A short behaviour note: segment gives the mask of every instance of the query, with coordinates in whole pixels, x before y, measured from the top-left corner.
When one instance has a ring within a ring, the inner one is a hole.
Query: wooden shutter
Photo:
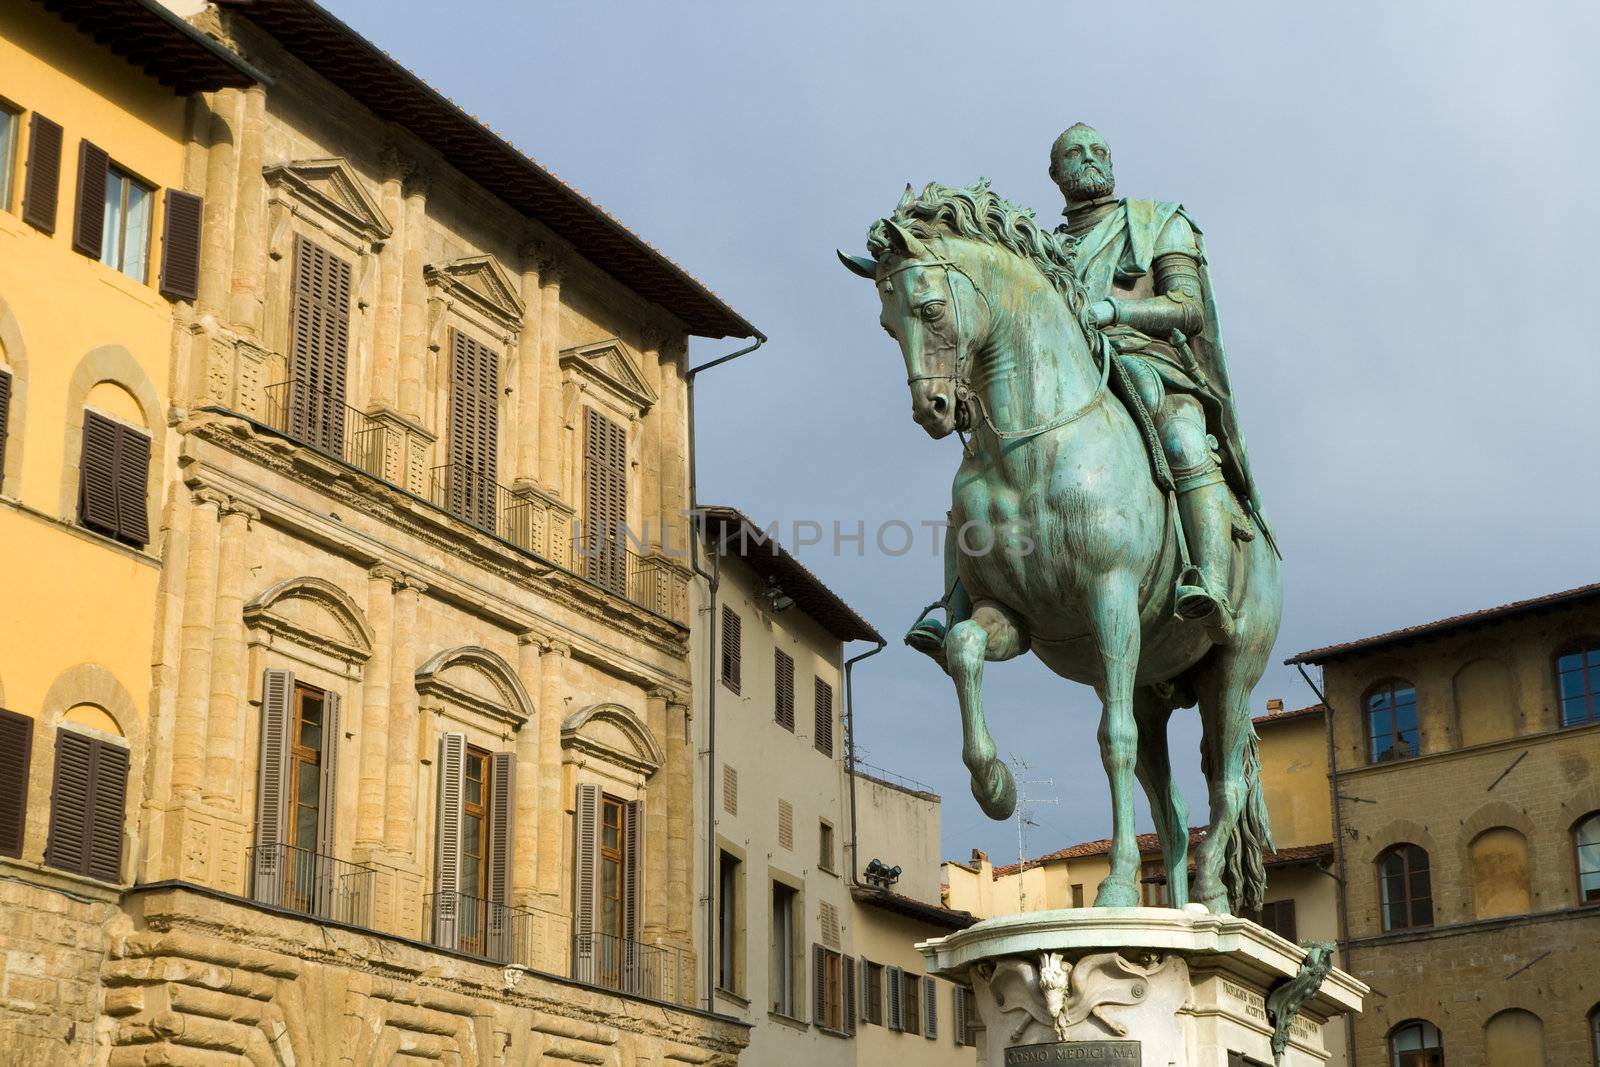
[[[252,896],[263,903],[282,904],[284,880],[292,868],[288,866],[282,849],[288,805],[287,789],[293,720],[294,675],[288,670],[267,669],[263,676],[258,777],[258,804]]]
[[[954,1044],[965,1047],[968,1043],[969,1023],[969,1005],[968,1000],[969,994],[966,988],[961,986],[956,986],[953,990],[953,1018],[952,1035]]]
[[[514,753],[493,753],[490,758],[489,860],[488,897],[488,951],[492,958],[502,961],[511,960],[514,933],[510,910],[515,792],[516,758]]]
[[[575,847],[573,921],[574,945],[574,978],[580,981],[593,981],[596,976],[597,953],[594,936],[599,876],[600,786],[579,782],[576,796],[574,838]]]
[[[131,427],[119,424],[115,426],[118,436],[114,474],[116,493],[116,535],[119,540],[141,548],[148,544],[150,535],[147,491],[152,442],[149,436]]]
[[[826,954],[822,945],[815,942],[812,946],[813,978],[813,1022],[819,1027],[825,1027],[827,1022],[826,973]]]
[[[341,698],[339,694],[329,691],[324,693],[320,787],[321,791],[319,807],[318,850],[322,855],[330,857],[335,854],[338,801],[337,783],[342,732],[341,721]]]
[[[852,1036],[856,1033],[856,960],[851,957],[843,957],[840,965],[843,1001],[841,1015],[843,1032]]]
[[[624,937],[631,941],[639,941],[642,930],[642,918],[644,894],[644,804],[635,800],[625,805],[624,849],[624,908],[625,924]]]
[[[22,219],[49,235],[55,232],[59,191],[60,163],[62,144],[62,127],[34,111],[30,119],[29,148],[23,197]]]
[[[9,408],[12,390],[12,376],[9,371],[0,368],[0,474],[3,474],[5,451],[8,433],[9,419]]]
[[[902,972],[900,968],[893,966],[886,967],[888,1014],[888,1027],[891,1031],[904,1032],[904,1017],[902,991]]]
[[[869,978],[869,961],[863,957],[857,961],[858,978],[857,987],[859,991],[859,1018],[861,1022],[872,1022],[872,1016],[869,1007],[869,1000],[871,993]]]
[[[834,753],[833,732],[833,692],[832,685],[818,677],[814,685],[814,706],[815,712],[814,735],[814,745],[818,750],[831,757]]]
[[[720,653],[722,681],[735,693],[740,693],[742,669],[742,619],[731,607],[724,605],[721,614],[721,649]]]
[[[117,475],[121,438],[120,425],[92,411],[84,410],[82,454],[80,460],[79,519],[82,525],[111,536],[118,534]]]
[[[923,985],[923,1014],[924,1036],[931,1040],[937,1038],[938,1031],[937,1008],[937,986],[933,977],[926,976],[922,979]]]
[[[23,846],[28,805],[27,798],[34,719],[0,708],[0,855],[20,858]]]
[[[87,829],[85,873],[91,877],[107,882],[120,882],[129,759],[128,750],[122,746],[96,739],[92,742],[93,758],[90,777],[91,793],[89,824]]]
[[[169,188],[165,193],[163,210],[164,226],[159,291],[170,299],[193,301],[197,299],[203,206],[203,197]]]
[[[775,650],[774,674],[775,678],[774,704],[775,708],[775,722],[792,732],[795,726],[794,659],[781,650]]]
[[[623,427],[590,407],[586,407],[586,435],[584,487],[585,557],[585,576],[619,595],[626,595],[626,554],[621,540],[627,517],[627,436]]]
[[[778,799],[778,842],[781,847],[787,850],[793,850],[793,808],[791,803],[786,800]]]
[[[454,328],[451,332],[451,371],[448,506],[451,511],[485,530],[496,532],[496,507],[499,377],[499,359],[496,351]]]
[[[460,877],[464,805],[463,801],[466,751],[465,734],[457,732],[444,732],[440,738],[438,771],[436,872],[434,906],[434,944],[455,949],[459,943]]]
[[[108,153],[86,140],[80,142],[72,248],[93,259],[101,258],[105,216],[109,158]]]
[[[127,749],[68,729],[58,729],[49,826],[45,862],[51,866],[111,882],[121,881],[122,833],[124,823],[128,758]]]
[[[726,814],[736,817],[738,809],[738,776],[737,769],[731,765],[724,763],[723,772],[723,809]]]
[[[297,235],[294,247],[295,258],[290,349],[289,432],[305,442],[342,457],[352,270],[349,264],[321,246]]]

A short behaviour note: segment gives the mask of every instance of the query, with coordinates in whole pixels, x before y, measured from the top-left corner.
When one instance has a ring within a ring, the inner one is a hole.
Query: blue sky
[[[1596,286],[1600,225],[1592,205],[1600,100],[1590,44],[1600,36],[1600,6],[1548,3],[1195,4],[741,3],[424,4],[418,0],[326,0],[334,12],[677,260],[765,331],[772,343],[699,383],[702,499],[735,505],[764,520],[877,523],[942,517],[959,445],[929,440],[911,421],[900,356],[880,330],[872,289],[836,266],[834,247],[861,253],[867,225],[892,209],[905,182],[965,183],[980,175],[1052,223],[1061,203],[1045,172],[1050,141],[1073,121],[1095,124],[1112,144],[1121,194],[1183,200],[1206,233],[1241,412],[1259,482],[1286,557],[1285,619],[1273,666],[1255,695],[1300,706],[1315,699],[1282,658],[1297,651],[1595,580],[1600,481],[1596,476]],[[865,760],[924,782],[944,795],[945,854],[986,847],[999,863],[1016,858],[1016,823],[989,823],[968,796],[953,693],[945,676],[897,642],[918,609],[938,594],[939,563],[920,552],[896,558],[824,548],[802,558],[895,643],[857,672],[858,735]],[[1098,710],[1089,691],[1054,678],[1033,660],[989,667],[986,703],[1000,751],[1028,755],[1040,797],[1030,855],[1109,833],[1109,801],[1093,738]],[[1177,714],[1172,739],[1194,811],[1203,812],[1193,713]],[[696,361],[733,349],[731,342],[694,342]]]

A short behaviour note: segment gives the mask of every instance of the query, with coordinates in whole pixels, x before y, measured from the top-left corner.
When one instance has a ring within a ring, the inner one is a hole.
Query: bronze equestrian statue
[[[1114,798],[1111,868],[1094,901],[1100,907],[1137,905],[1139,868],[1132,790],[1135,774],[1148,794],[1176,908],[1188,903],[1188,811],[1170,772],[1166,727],[1173,709],[1198,705],[1203,725],[1202,765],[1210,788],[1210,829],[1196,849],[1193,897],[1214,912],[1259,907],[1266,882],[1261,850],[1272,847],[1249,701],[1275,641],[1281,614],[1280,560],[1250,472],[1238,425],[1199,231],[1178,203],[1114,198],[1110,152],[1095,130],[1080,124],[1062,134],[1051,152],[1051,172],[1067,199],[1067,224],[1052,234],[981,181],[963,189],[931,183],[869,229],[869,258],[839,255],[849,270],[875,281],[882,307],[881,324],[903,349],[915,420],[936,440],[958,431],[963,440],[946,547],[945,623],[919,618],[906,642],[938,660],[956,684],[974,796],[991,818],[1006,819],[1015,806],[1015,786],[989,735],[981,702],[982,665],[1032,652],[1057,674],[1095,687],[1103,706],[1098,740]]]

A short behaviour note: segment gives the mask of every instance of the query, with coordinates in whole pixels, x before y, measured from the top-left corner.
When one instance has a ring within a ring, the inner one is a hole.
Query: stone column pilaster
[[[359,771],[356,813],[356,848],[368,852],[382,848],[386,838],[387,779],[389,756],[391,686],[394,680],[392,664],[394,643],[395,588],[406,579],[399,569],[380,563],[369,571],[367,614],[374,636],[372,654],[364,666],[359,738]]]
[[[669,519],[665,534],[669,553],[681,559],[688,557],[690,526],[685,516],[690,504],[688,492],[688,443],[685,370],[686,351],[682,338],[673,338],[662,345],[659,362],[660,415],[658,423],[661,446],[661,507]]]
[[[224,88],[208,97],[212,114],[208,142],[208,155],[202,226],[202,255],[197,312],[208,312],[224,319],[227,315],[226,304],[231,282],[238,182],[238,138],[243,125],[244,91]]]
[[[664,500],[662,477],[664,453],[666,442],[663,408],[659,400],[645,412],[642,420],[640,518],[648,552],[659,552],[663,543]],[[659,330],[649,329],[643,336],[642,369],[647,383],[659,398],[661,394],[660,350],[664,339]]]
[[[692,940],[694,890],[690,864],[696,861],[692,820],[694,811],[693,780],[691,765],[694,755],[689,733],[689,707],[684,697],[675,693],[666,700],[665,712],[667,723],[665,746],[666,765],[661,772],[668,793],[667,816],[667,845],[666,895],[669,901],[667,938],[687,948]]]
[[[561,305],[561,288],[565,272],[565,263],[553,249],[546,248],[539,263],[540,289],[540,318],[539,339],[541,375],[538,428],[539,437],[538,456],[541,482],[560,499],[567,498],[561,451],[562,420],[559,356],[561,345],[560,327]]]
[[[172,747],[172,788],[175,798],[193,798],[200,794],[208,729],[208,706],[211,694],[212,656],[218,579],[219,510],[227,498],[208,489],[196,493],[189,517],[190,528],[184,592],[184,612],[180,643],[180,663]]]
[[[543,320],[541,277],[539,270],[540,247],[532,244],[522,251],[523,266],[520,282],[521,296],[525,307],[523,324],[519,335],[514,423],[516,440],[513,486],[539,481],[540,436],[542,432],[541,407],[545,376],[542,346]]]
[[[537,634],[530,632],[520,635],[517,667],[519,679],[536,705],[534,718],[516,731],[515,746],[517,768],[514,802],[515,807],[512,882],[512,900],[517,907],[535,903],[539,892],[539,872],[541,849],[540,835],[542,823],[557,816],[541,807],[540,790],[542,779],[540,732],[547,713],[543,698],[543,643]]]
[[[243,617],[248,532],[260,512],[234,500],[220,506],[220,530],[216,569],[209,696],[209,720],[206,732],[203,794],[207,802],[242,811],[241,787],[243,730],[242,710],[246,691],[246,635]]]
[[[393,230],[379,253],[378,295],[374,312],[374,342],[370,394],[372,406],[395,407],[401,348],[401,324],[405,269],[405,252],[408,233],[404,180],[410,169],[409,162],[392,149],[385,154],[383,179],[379,196],[380,207]]]
[[[395,586],[393,636],[389,701],[390,709],[386,790],[385,839],[390,853],[413,856],[416,848],[416,795],[419,771],[419,742],[420,720],[414,674],[416,669],[416,625],[418,600],[426,585],[408,576]]]
[[[263,173],[263,147],[266,99],[266,89],[259,84],[244,89],[240,123],[236,129],[237,200],[231,270],[229,321],[237,329],[254,338],[261,337],[267,257],[266,236],[266,185]]]
[[[564,811],[564,799],[561,795],[562,771],[560,737],[561,722],[565,717],[565,693],[570,646],[561,641],[551,641],[544,646],[541,658],[541,694],[539,710],[538,773],[539,780],[538,805],[540,809],[538,878],[540,894],[548,910],[559,911],[566,867],[562,846],[562,815]]]
[[[656,943],[664,939],[670,927],[669,910],[674,891],[668,880],[668,856],[671,848],[668,824],[672,801],[668,768],[663,767],[647,782],[645,799],[644,940],[648,943]],[[646,723],[657,744],[665,751],[668,734],[668,704],[673,695],[668,689],[658,688],[650,691],[646,698]]]
[[[427,288],[423,273],[425,256],[427,180],[421,173],[413,173],[404,182],[404,212],[402,270],[402,302],[400,320],[401,345],[398,356],[399,365],[398,402],[401,412],[414,421],[422,421],[424,362],[427,346]]]

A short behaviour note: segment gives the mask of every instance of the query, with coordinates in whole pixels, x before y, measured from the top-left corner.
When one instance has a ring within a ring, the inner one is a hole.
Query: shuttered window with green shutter
[[[129,760],[127,747],[68,728],[59,728],[57,738],[45,863],[56,868],[88,876],[107,882],[121,882],[122,845]]]
[[[27,810],[27,796],[34,725],[34,719],[0,708],[0,855],[20,858],[24,841]]]

